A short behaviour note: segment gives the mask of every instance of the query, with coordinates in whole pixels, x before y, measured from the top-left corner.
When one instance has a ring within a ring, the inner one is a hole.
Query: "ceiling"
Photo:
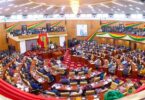
[[[70,5],[70,0],[0,0],[0,15],[7,15],[24,14],[46,14],[50,15],[55,14],[71,14],[72,12]],[[79,13],[82,14],[89,14],[106,13],[116,13],[121,14],[119,13],[132,14],[136,14],[138,13],[145,14],[145,1],[144,3],[139,0],[79,0],[80,2]]]

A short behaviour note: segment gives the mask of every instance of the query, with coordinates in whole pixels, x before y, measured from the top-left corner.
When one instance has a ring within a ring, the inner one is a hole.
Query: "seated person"
[[[113,82],[117,83],[118,85],[120,83],[120,79],[118,77],[114,76],[112,76],[114,77],[110,76]]]
[[[49,72],[48,72],[44,75],[48,76],[51,82],[55,81],[55,77]]]
[[[54,92],[57,96],[60,96],[60,92],[54,87],[52,88],[51,88],[50,92]]]
[[[105,58],[103,67],[108,67],[109,63],[108,59],[106,59]]]
[[[41,85],[40,85],[33,80],[29,82],[31,83],[30,84],[33,89],[36,90],[42,89]]]
[[[104,78],[104,74],[106,73],[102,72],[101,73],[99,76],[100,76],[100,80],[103,80]]]
[[[22,91],[29,92],[29,87],[25,85],[23,85],[25,84],[20,81],[18,81],[16,85],[17,87],[18,88],[22,90]]]
[[[59,81],[63,84],[68,84],[66,85],[70,84],[70,80],[65,77],[61,77],[63,78]]]
[[[44,74],[47,72],[43,69],[45,68],[39,68],[38,66],[38,71]]]
[[[109,64],[108,69],[108,70],[111,74],[115,74],[116,68],[116,63],[112,63],[114,64]]]
[[[143,64],[140,62],[141,63],[137,64],[138,71],[139,71],[143,68]]]
[[[89,84],[87,84],[83,89],[83,93],[82,93],[84,96],[87,90],[92,90],[92,86]]]
[[[145,67],[143,67],[140,71],[139,73],[141,76],[145,76]]]
[[[83,90],[82,87],[78,87],[78,94],[82,95],[83,94]]]
[[[97,58],[94,63],[97,69],[100,67],[102,62],[101,61],[99,58]]]
[[[126,64],[123,69],[123,74],[124,76],[128,76],[131,70],[131,68],[130,64],[126,66]]]
[[[100,94],[101,92],[105,90],[105,87],[103,87],[95,89],[96,94]]]
[[[83,69],[81,70],[83,70],[85,74],[87,74],[89,69],[87,68],[89,67],[85,66],[81,68]]]

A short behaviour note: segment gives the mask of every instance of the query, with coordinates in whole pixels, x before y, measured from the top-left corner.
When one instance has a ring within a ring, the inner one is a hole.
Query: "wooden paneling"
[[[9,39],[9,44],[15,47],[16,51],[20,51],[20,43],[10,38]]]
[[[129,47],[130,46],[129,41],[124,40],[123,45],[127,47]]]
[[[88,35],[89,35],[96,32],[100,27],[99,21],[93,20],[71,20],[67,21],[67,31],[69,36],[67,37],[71,38],[84,39],[87,37],[81,37],[76,35],[77,29],[76,31],[77,28],[75,27],[79,24],[87,24],[88,30]]]
[[[99,44],[105,44],[106,42],[106,38],[102,37],[104,38],[101,37],[100,37],[96,38],[96,39]]]
[[[132,50],[136,49],[136,43],[135,42],[131,42],[131,48]]]
[[[138,49],[145,50],[145,44],[141,43],[136,43],[136,48]]]
[[[116,39],[115,41],[115,45],[123,46],[124,45],[123,42],[125,40],[120,40]]]
[[[8,48],[8,44],[6,38],[6,34],[4,25],[6,25],[4,23],[0,23],[0,50],[7,50]]]
[[[57,43],[55,44],[60,45],[59,38],[60,37],[51,37],[50,36],[49,41],[52,41],[52,43]]]
[[[114,45],[114,39],[110,38],[106,38],[106,43],[109,44]]]

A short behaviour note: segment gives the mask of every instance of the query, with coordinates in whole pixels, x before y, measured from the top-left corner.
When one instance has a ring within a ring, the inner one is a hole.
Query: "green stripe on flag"
[[[58,22],[51,27],[53,27],[58,26],[61,22],[62,21]]]
[[[128,26],[125,27],[127,28],[131,28],[136,27],[144,23],[137,23],[139,24],[135,24]]]
[[[32,29],[36,28],[45,23],[45,21],[41,22],[30,27],[27,29]]]
[[[109,26],[118,22],[119,21],[114,21],[116,22],[111,22],[107,24],[101,25],[101,27],[108,26]]]
[[[7,32],[11,32],[18,24],[19,26],[19,23],[17,23],[13,25],[7,29],[6,30]]]

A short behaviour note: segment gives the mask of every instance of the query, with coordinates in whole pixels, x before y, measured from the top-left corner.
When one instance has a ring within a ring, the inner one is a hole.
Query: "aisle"
[[[74,62],[71,60],[71,56],[70,51],[71,50],[67,49],[65,54],[64,55],[64,59],[63,63],[67,65],[70,70],[75,68],[82,67],[85,65],[80,62]]]

